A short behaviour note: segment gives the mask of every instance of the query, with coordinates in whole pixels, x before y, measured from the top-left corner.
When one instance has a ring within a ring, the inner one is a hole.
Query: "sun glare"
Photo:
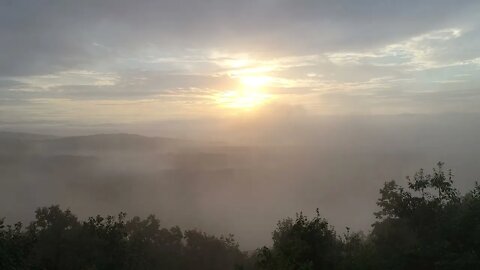
[[[266,76],[255,76],[238,76],[238,90],[232,90],[221,93],[216,96],[217,103],[224,107],[234,109],[243,109],[248,110],[260,106],[266,102],[271,96],[264,92],[265,88],[268,84],[271,78]]]
[[[265,102],[269,97],[269,95],[260,92],[244,90],[242,91],[236,91],[234,90],[223,93],[217,97],[217,102],[222,105],[229,108],[242,109],[249,109],[257,107]]]
[[[243,86],[247,88],[254,88],[256,89],[264,86],[271,80],[269,77],[263,76],[244,76],[246,77],[241,77],[240,80]]]

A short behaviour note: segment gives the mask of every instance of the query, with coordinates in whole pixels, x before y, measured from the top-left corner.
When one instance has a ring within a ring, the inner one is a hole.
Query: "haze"
[[[270,233],[278,220],[301,211],[312,213],[317,209],[340,231],[347,226],[368,232],[381,183],[394,178],[400,182],[420,168],[429,169],[441,160],[456,173],[457,185],[462,190],[470,189],[480,174],[480,2],[436,0],[417,1],[343,0],[312,0],[202,1],[184,0],[94,1],[0,0],[0,216],[12,221],[30,220],[36,207],[56,204],[70,208],[82,217],[125,211],[130,215],[156,214],[164,224],[200,229],[215,234],[234,233],[243,250],[251,250],[270,243]]]

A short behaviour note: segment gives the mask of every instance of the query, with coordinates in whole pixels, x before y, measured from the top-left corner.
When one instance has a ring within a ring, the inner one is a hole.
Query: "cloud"
[[[459,43],[458,39],[461,39],[464,34],[462,29],[444,29],[431,32],[416,36],[402,42],[390,44],[377,50],[365,52],[344,52],[327,54],[327,56],[334,64],[341,65],[369,65],[385,67],[394,66],[402,68],[406,70],[420,70],[447,67],[450,66],[469,64],[480,56],[480,51],[470,55],[471,58],[459,57],[457,58],[451,57],[457,54],[458,46],[463,43],[474,43],[473,46],[480,41],[480,38],[469,40],[462,39]]]
[[[203,105],[210,114],[213,94],[238,87],[242,76],[262,76],[269,79],[268,91],[277,96],[276,102],[303,106],[316,112],[327,113],[348,112],[425,111],[407,103],[430,107],[427,111],[435,111],[439,104],[447,102],[451,95],[441,95],[445,100],[432,99],[430,104],[411,103],[418,93],[466,91],[476,98],[468,89],[478,88],[478,77],[480,37],[477,12],[480,2],[471,0],[458,3],[446,0],[404,1],[302,0],[298,1],[282,0],[235,1],[151,0],[128,1],[124,0],[84,1],[23,0],[19,1],[0,1],[0,103],[10,108],[4,117],[25,117],[32,114],[43,115],[74,109],[96,109],[92,104],[114,103],[127,104],[143,101],[162,105],[151,109],[166,112],[172,108],[178,115],[184,110],[200,112]],[[108,120],[108,109],[101,116]],[[476,110],[459,106],[457,110]],[[39,100],[50,105],[38,106]],[[119,115],[112,110],[111,117]],[[462,73],[469,76],[459,78]]]
[[[150,51],[162,52],[165,57],[185,54],[190,49],[211,50],[218,49],[230,52],[254,52],[261,55],[331,51],[344,48],[363,48],[377,45],[441,27],[452,18],[471,18],[472,12],[479,5],[477,1],[463,1],[461,5],[450,1],[403,1],[399,3],[376,0],[362,1],[318,1],[308,0],[298,1],[276,0],[244,1],[196,1],[174,0],[154,1],[150,0],[130,1],[69,1],[26,0],[22,1],[2,1],[0,11],[0,34],[2,41],[0,48],[2,55],[0,63],[0,75],[44,74],[69,69],[84,69],[120,58]]]

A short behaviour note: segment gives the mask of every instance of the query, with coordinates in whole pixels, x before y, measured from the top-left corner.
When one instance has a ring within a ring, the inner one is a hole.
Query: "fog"
[[[4,128],[0,134],[0,216],[5,216],[9,222],[30,220],[36,207],[56,204],[70,209],[82,217],[99,214],[114,214],[124,210],[129,216],[155,214],[166,226],[177,225],[186,228],[198,228],[209,233],[222,234],[233,233],[244,251],[270,244],[271,233],[278,220],[302,211],[307,214],[313,214],[316,208],[341,232],[346,225],[355,230],[368,231],[372,222],[379,190],[383,182],[394,179],[403,184],[406,176],[421,168],[429,170],[440,160],[455,173],[456,185],[460,190],[470,189],[480,174],[480,118],[475,114],[364,116],[310,116],[300,108],[276,108],[261,115],[238,117],[233,120],[223,118],[173,123],[163,123],[79,130],[57,129],[40,129],[34,126],[18,129]],[[40,132],[48,135],[16,133],[11,131]]]

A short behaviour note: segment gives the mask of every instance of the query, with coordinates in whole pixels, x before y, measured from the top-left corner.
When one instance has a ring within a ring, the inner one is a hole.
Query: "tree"
[[[23,225],[19,222],[13,225],[5,225],[4,219],[0,219],[0,269],[29,269],[29,264],[27,258],[33,242],[27,235],[23,233]]]
[[[471,243],[470,237],[478,237],[479,219],[474,217],[471,212],[480,213],[478,199],[473,194],[462,197],[453,186],[453,175],[451,171],[444,172],[443,163],[439,162],[431,174],[427,174],[422,170],[418,171],[412,179],[407,176],[408,186],[406,190],[393,181],[387,182],[380,191],[381,196],[377,203],[381,209],[375,215],[378,221],[374,223],[371,235],[377,253],[378,269],[469,269],[480,268],[478,242]]]
[[[219,238],[196,230],[183,231],[178,227],[162,228],[158,219],[152,215],[144,219],[137,217],[128,220],[125,213],[121,213],[117,216],[103,216],[90,217],[85,221],[81,221],[69,210],[63,210],[58,206],[50,206],[37,209],[34,221],[25,229],[20,222],[14,225],[5,225],[4,220],[0,218],[0,269],[10,270],[27,269],[57,269],[76,270],[97,269],[141,270],[160,269],[185,270],[196,269],[225,270],[241,268],[245,263],[247,256],[239,250],[238,244],[231,235]]]
[[[309,219],[302,213],[298,214],[295,220],[288,218],[283,220],[278,223],[277,228],[273,233],[273,244],[272,248],[264,247],[258,251],[258,264],[261,269],[298,270],[323,269],[338,269],[340,253],[341,243],[335,232],[325,219],[321,218],[317,208],[317,214],[313,219]]]

